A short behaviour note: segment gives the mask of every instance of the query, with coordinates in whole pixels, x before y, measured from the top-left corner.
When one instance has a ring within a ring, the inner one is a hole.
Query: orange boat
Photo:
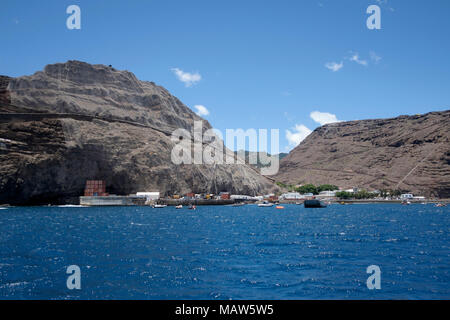
[[[284,206],[276,206],[276,209],[284,209]]]

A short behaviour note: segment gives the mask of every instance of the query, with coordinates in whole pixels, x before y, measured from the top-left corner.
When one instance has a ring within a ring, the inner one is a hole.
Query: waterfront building
[[[335,197],[336,195],[336,191],[323,191],[319,193],[318,197],[326,198],[328,197],[332,198],[330,197]]]
[[[136,196],[142,198],[146,198],[146,201],[151,201],[158,200],[160,197],[160,192],[138,192],[137,191]]]
[[[280,199],[289,200],[297,200],[304,199],[305,197],[305,195],[301,195],[300,193],[296,192],[288,192],[290,193],[285,193],[280,196]]]
[[[252,200],[253,198],[252,196],[244,195],[232,195],[229,197],[233,200],[238,200],[243,201],[248,200]]]

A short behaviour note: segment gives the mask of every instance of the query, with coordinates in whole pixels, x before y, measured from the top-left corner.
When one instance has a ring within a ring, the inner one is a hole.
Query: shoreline
[[[332,199],[317,199],[325,202],[329,202],[332,204],[390,204],[388,203],[396,204],[402,204],[403,200],[394,200],[396,199],[388,200],[362,199],[348,199],[344,200]],[[450,204],[450,199],[438,199],[416,200],[408,200],[412,204],[420,204],[424,203],[428,204],[443,203]],[[291,200],[284,200],[279,202],[282,204],[290,204],[303,203],[304,200],[297,200],[299,201]]]
[[[189,205],[204,206],[232,206],[233,204],[256,205],[256,202],[251,202],[228,200],[223,199],[219,200],[210,200],[202,199],[188,200],[166,199],[159,199],[158,204],[166,205],[169,207],[174,207],[178,205],[189,206]],[[22,205],[20,204],[16,205],[0,204],[0,208],[29,207],[60,207],[64,206],[83,207],[114,207],[119,206],[142,207],[151,207],[151,205],[138,204],[98,205],[51,204],[45,205]],[[328,202],[333,205],[336,204],[344,205],[355,204],[402,204],[402,200],[340,200],[333,200],[319,199],[322,201]],[[450,204],[450,199],[435,199],[431,200],[415,201],[410,201],[410,204],[438,204],[436,203]],[[288,205],[303,205],[303,200],[296,201],[290,200],[283,200],[278,202],[279,204]]]

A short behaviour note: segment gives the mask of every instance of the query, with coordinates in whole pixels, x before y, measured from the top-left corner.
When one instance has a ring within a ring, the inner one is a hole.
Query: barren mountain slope
[[[445,197],[450,197],[450,142],[449,138],[450,124],[450,111],[432,112],[424,115],[406,116],[388,119],[354,121],[329,124],[318,128],[310,135],[285,158],[281,161],[279,174],[274,179],[287,183],[309,183],[322,184],[329,183],[347,188],[352,187],[358,187],[370,189],[396,189],[407,190],[418,194]]]
[[[159,191],[166,194],[231,191],[235,193],[254,194],[271,191],[275,188],[271,180],[261,176],[255,169],[243,164],[221,165],[176,165],[171,160],[171,152],[175,142],[170,141],[173,130],[182,128],[192,132],[194,121],[203,120],[203,131],[211,128],[210,124],[198,116],[165,89],[151,82],[139,81],[131,72],[118,70],[102,65],[92,65],[74,60],[66,63],[49,65],[42,71],[30,76],[15,78],[1,77],[0,85],[0,203],[22,204],[57,203],[76,203],[78,196],[82,194],[86,179],[105,179],[108,193],[127,194],[139,191]]]

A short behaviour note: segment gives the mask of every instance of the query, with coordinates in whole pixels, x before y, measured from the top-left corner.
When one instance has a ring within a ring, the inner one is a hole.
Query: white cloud
[[[349,60],[357,63],[361,65],[366,66],[368,65],[368,62],[366,60],[362,60],[359,58],[359,54],[358,53],[354,53],[349,59]]]
[[[325,67],[334,72],[337,72],[339,70],[343,67],[343,63],[342,61],[339,63],[333,62],[329,62],[325,64]]]
[[[331,123],[339,122],[342,120],[338,120],[336,116],[336,115],[330,113],[324,112],[314,111],[310,113],[310,116],[313,120],[321,125],[323,125]]]
[[[375,62],[376,63],[378,63],[382,58],[375,53],[376,52],[370,51],[370,56],[371,60]]]
[[[171,69],[180,81],[184,83],[186,87],[190,87],[198,82],[202,79],[201,75],[198,72],[194,73],[185,72],[182,70],[178,68],[173,68]]]
[[[310,129],[303,125],[299,125],[297,124],[291,133],[291,130],[286,130],[286,139],[288,140],[289,144],[289,145],[294,147],[296,146],[302,141],[312,132]]]
[[[205,106],[201,105],[196,105],[193,107],[197,110],[196,113],[197,115],[203,117],[203,116],[207,116],[211,113],[209,111]]]

